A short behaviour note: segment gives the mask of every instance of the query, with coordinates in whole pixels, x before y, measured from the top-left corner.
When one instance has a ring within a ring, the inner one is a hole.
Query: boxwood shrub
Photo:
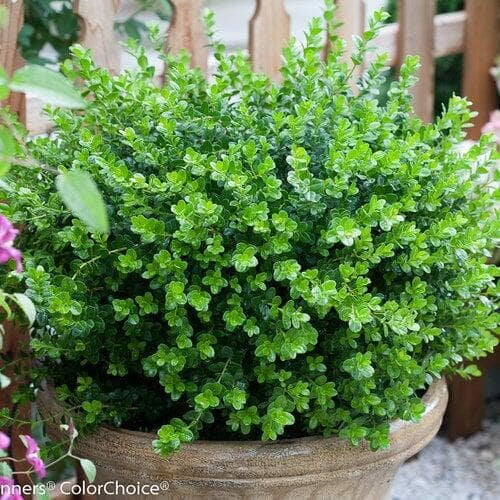
[[[65,208],[50,176],[40,169],[16,169],[2,188],[18,195],[0,210],[25,227],[20,241],[26,257],[24,283],[39,312],[30,348],[42,363],[35,373],[35,383],[47,376],[85,428],[105,424],[158,432],[153,446],[164,455],[195,439],[272,439],[310,435],[337,435],[355,445],[366,439],[374,450],[389,446],[389,422],[395,419],[419,420],[425,408],[420,398],[434,378],[455,372],[472,376],[478,369],[464,362],[484,355],[496,346],[495,268],[486,262],[498,231],[489,172],[494,159],[488,136],[463,155],[455,149],[473,115],[466,100],[455,96],[434,124],[423,123],[412,114],[410,91],[419,65],[418,57],[407,57],[382,106],[376,93],[383,80],[387,56],[376,55],[353,91],[349,79],[386,17],[377,11],[348,63],[342,56],[345,43],[336,37],[333,6],[327,1],[324,18],[312,20],[303,47],[292,39],[283,52],[282,82],[276,83],[253,71],[244,54],[226,55],[220,43],[211,41],[219,67],[211,80],[190,66],[187,55],[166,56],[169,74],[160,88],[152,82],[153,71],[142,48],[132,42],[128,49],[137,56],[138,69],[114,76],[93,64],[90,52],[77,45],[63,70],[78,82],[89,103],[85,112],[50,109],[56,132],[30,141],[30,152],[41,164],[60,169],[79,169],[91,173],[106,202],[111,226],[110,234],[93,234]],[[330,38],[331,52],[323,62],[324,23]],[[207,13],[208,31],[213,32],[213,16]]]

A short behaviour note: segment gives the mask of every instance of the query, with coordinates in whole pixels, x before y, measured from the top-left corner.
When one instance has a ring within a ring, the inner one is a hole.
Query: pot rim
[[[311,436],[303,436],[295,438],[288,438],[278,439],[274,441],[250,440],[197,440],[187,444],[181,445],[191,447],[213,445],[229,447],[237,447],[240,451],[242,447],[254,448],[263,444],[277,446],[282,445],[286,447],[290,444],[298,441],[307,442],[321,441],[335,439],[345,443],[345,441],[335,435],[327,438],[321,435],[313,435]],[[405,427],[412,426],[421,422],[434,410],[439,403],[444,391],[447,392],[446,382],[444,378],[440,377],[435,379],[422,397],[422,401],[426,408],[420,420],[416,422],[399,419],[390,422],[390,434],[401,430]],[[126,428],[119,428],[108,425],[102,425],[101,428],[113,433],[124,434],[140,438],[147,438],[151,440],[152,436],[156,436],[156,432],[148,432],[131,430]]]
[[[238,485],[242,487],[252,481],[265,479],[280,485],[285,480],[291,484],[306,476],[313,482],[325,481],[335,477],[359,477],[365,471],[380,471],[387,467],[394,468],[419,451],[432,439],[439,429],[446,406],[448,395],[445,379],[441,378],[432,382],[422,399],[427,408],[419,422],[396,420],[391,423],[389,448],[373,452],[365,440],[355,447],[339,437],[310,436],[272,441],[198,441],[182,445],[180,451],[164,458],[153,451],[151,443],[156,434],[102,426],[93,433],[79,437],[76,441],[75,448],[78,455],[92,460],[100,471],[122,471],[124,480],[133,477],[145,482],[167,480],[199,483],[231,481],[234,486]],[[49,387],[39,395],[39,407],[42,415],[54,414],[60,406]],[[62,433],[58,422],[54,421],[46,426],[50,437],[60,438]]]

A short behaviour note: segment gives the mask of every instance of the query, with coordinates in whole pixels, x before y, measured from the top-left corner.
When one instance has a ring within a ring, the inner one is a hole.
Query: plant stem
[[[101,254],[81,264],[72,277],[72,280],[74,280],[84,267],[93,263],[100,259],[105,255]],[[108,252],[106,255],[110,255],[116,253],[127,250],[127,248],[126,247],[122,247]]]

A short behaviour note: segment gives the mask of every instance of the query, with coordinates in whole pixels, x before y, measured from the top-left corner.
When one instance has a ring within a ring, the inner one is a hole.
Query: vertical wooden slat
[[[26,330],[22,331],[15,327],[9,320],[3,323],[4,329],[4,336],[2,350],[2,354],[8,358],[13,365],[5,368],[3,373],[11,378],[11,384],[6,388],[0,390],[0,408],[9,408],[11,415],[17,419],[25,422],[31,420],[31,406],[29,403],[19,407],[13,404],[11,397],[14,391],[18,389],[24,382],[17,373],[28,371],[31,365],[29,357],[29,332]],[[20,434],[31,434],[31,430],[30,425],[26,424],[13,423],[6,428],[1,430],[7,433],[11,439],[11,447],[10,452],[13,457],[19,460],[23,459],[25,455],[26,449],[19,438]],[[24,461],[13,463],[13,468],[17,471],[26,471],[31,467]],[[16,477],[16,482],[22,485],[31,483],[29,479],[25,474],[18,474]],[[17,366],[18,370],[13,369],[15,363]],[[25,495],[25,499],[28,500],[28,496]]]
[[[400,65],[407,54],[415,54],[420,56],[421,62],[421,67],[419,75],[419,81],[412,91],[414,98],[413,104],[416,115],[425,121],[431,121],[433,117],[434,97],[434,75],[435,71],[434,50],[434,28],[435,0],[421,0],[417,3],[413,0],[398,0],[398,21],[400,25],[399,34],[398,60]]]
[[[8,23],[4,26],[0,27],[0,64],[6,71],[9,76],[18,68],[23,65],[23,61],[17,49],[17,40],[18,34],[23,24],[24,14],[23,2],[19,0],[15,2],[11,0],[0,0],[0,4],[6,8],[8,16]],[[25,98],[23,94],[15,93],[11,93],[6,103],[10,106],[11,110],[17,112],[22,122],[25,123],[26,118],[25,105]]]
[[[489,112],[496,108],[497,102],[495,83],[489,72],[495,57],[500,50],[500,23],[499,19],[500,13],[500,0],[466,0],[466,12],[465,45],[462,92],[473,104],[473,109],[477,111],[478,115],[473,121],[474,127],[469,130],[469,137],[476,140],[480,135],[482,126],[488,121]]]
[[[454,440],[458,438],[466,438],[480,431],[486,405],[486,388],[489,370],[500,367],[500,347],[497,347],[494,352],[486,357],[479,360],[476,363],[483,375],[467,381],[457,375],[452,377],[448,381],[449,392],[450,398],[445,418],[446,424],[446,434],[450,440]]]
[[[470,380],[466,381],[459,376],[455,376],[448,381],[450,396],[447,412],[446,421],[447,425],[446,430],[447,437],[452,441],[458,438],[465,438],[469,437],[480,430],[485,407],[485,382],[484,377],[474,377]]]
[[[346,49],[343,59],[352,65],[350,58],[355,48],[353,38],[354,35],[361,35],[364,30],[365,24],[365,4],[363,0],[336,0],[337,8],[337,17],[342,24],[338,29],[338,35],[347,42]],[[359,65],[354,71],[351,78],[351,87],[355,88],[355,83],[363,71],[363,65]]]
[[[191,55],[191,62],[193,67],[197,67],[206,73],[208,51],[206,45],[206,39],[203,25],[201,15],[204,0],[169,0],[173,8],[173,15],[168,34],[166,44],[166,50],[175,54],[182,50],[187,50]]]
[[[121,49],[116,38],[114,28],[115,17],[121,6],[122,0],[75,0],[74,5],[74,11],[81,19],[81,27],[80,42],[86,47],[92,50],[94,59],[97,65],[107,68],[112,72],[116,74],[120,72],[121,60]]]
[[[272,80],[279,81],[281,76],[280,69],[282,64],[281,57],[281,53],[283,48],[287,42],[290,32],[290,18],[284,7],[284,0],[257,0],[255,11],[249,23],[249,50],[253,65],[255,71],[262,72],[269,76]]]

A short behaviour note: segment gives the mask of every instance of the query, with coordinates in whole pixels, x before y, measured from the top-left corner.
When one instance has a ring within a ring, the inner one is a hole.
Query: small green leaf
[[[285,261],[279,261],[274,264],[274,278],[278,281],[282,281],[286,279],[292,281],[297,277],[299,272],[301,268],[300,264],[294,259],[290,259]]]
[[[61,74],[47,68],[36,65],[28,65],[16,71],[15,71],[9,84],[10,89],[19,92],[23,92],[29,95],[40,99],[49,104],[68,108],[79,109],[86,107],[86,103],[80,94],[66,78]]]
[[[197,406],[198,407],[203,410],[213,407],[217,407],[219,405],[220,401],[218,397],[214,395],[211,389],[206,389],[195,397],[194,400]]]
[[[363,354],[358,351],[355,356],[346,360],[342,364],[342,369],[346,372],[350,373],[355,380],[358,380],[371,377],[374,373],[374,369],[371,364],[372,353],[368,352]]]
[[[187,294],[188,303],[198,311],[207,311],[211,299],[211,295],[204,291],[194,289]]]
[[[56,186],[65,204],[72,213],[79,218],[93,231],[100,233],[105,233],[109,232],[109,224],[105,206],[101,195],[91,176],[86,172],[79,170],[73,169],[58,176],[56,180]]]
[[[254,245],[248,245],[244,243],[238,243],[235,251],[232,258],[232,262],[235,268],[239,272],[244,272],[251,268],[256,267],[258,263],[258,260],[255,256],[257,249]]]
[[[93,462],[87,459],[81,458],[78,460],[80,461],[80,465],[82,468],[89,482],[93,482],[96,476],[96,468]]]
[[[247,398],[247,394],[242,390],[237,388],[233,388],[228,392],[224,395],[224,402],[232,406],[236,410],[241,410],[244,406],[246,402]]]

